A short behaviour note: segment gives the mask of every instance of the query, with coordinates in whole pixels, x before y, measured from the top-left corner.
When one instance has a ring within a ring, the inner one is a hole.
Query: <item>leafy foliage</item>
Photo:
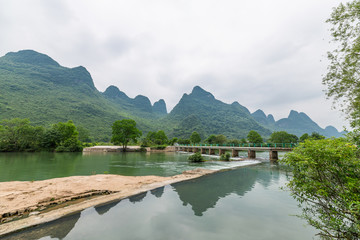
[[[131,140],[135,142],[136,142],[138,138],[142,135],[141,131],[136,128],[136,123],[134,120],[130,119],[124,119],[122,120],[118,120],[113,123],[112,128],[112,137],[111,142],[115,144],[122,144],[123,148],[123,151],[126,151],[126,148],[128,144]]]
[[[44,130],[42,127],[37,127],[30,125],[30,121],[27,119],[22,119],[16,118],[9,120],[4,120],[0,122],[0,151],[10,152],[17,151],[34,151],[39,150]]]
[[[252,130],[248,133],[247,138],[250,143],[263,143],[263,140],[260,134],[257,132],[253,130]]]
[[[75,126],[71,120],[66,123],[59,122],[58,124],[51,125],[53,126],[47,130],[42,127],[32,126],[28,119],[17,119],[3,120],[0,124],[0,151],[38,151],[42,150],[64,152],[73,152],[82,151],[82,144],[78,139],[78,133]]]
[[[360,75],[360,3],[358,0],[354,0],[346,3],[340,3],[338,7],[334,9],[330,18],[326,21],[332,25],[331,32],[333,44],[336,46],[334,50],[328,52],[328,58],[330,61],[327,74],[323,79],[323,84],[327,85],[327,96],[334,99],[334,103],[338,104],[343,111],[347,113],[352,127],[360,127],[360,87],[359,83]]]
[[[204,159],[200,152],[197,152],[193,154],[188,157],[188,160],[191,162],[203,162],[204,160]]]
[[[200,134],[199,134],[195,131],[191,134],[190,139],[191,143],[196,144],[201,142],[201,139]]]
[[[231,157],[230,153],[226,152],[228,153],[223,154],[220,156],[220,160],[226,161],[230,161],[230,157]]]
[[[301,203],[303,212],[302,217],[307,220],[309,224],[320,230],[320,236],[324,239],[360,239],[360,167],[359,152],[356,146],[348,143],[341,139],[326,139],[324,140],[307,140],[298,147],[292,152],[286,155],[282,162],[291,167],[293,175],[293,177],[287,185],[295,199]]]
[[[277,132],[273,132],[270,137],[269,141],[273,143],[297,143],[298,141],[298,137],[296,135],[287,133],[286,131],[279,131]]]

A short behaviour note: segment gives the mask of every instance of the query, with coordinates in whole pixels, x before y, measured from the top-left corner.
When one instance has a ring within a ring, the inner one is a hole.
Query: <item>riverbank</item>
[[[33,226],[52,221],[67,215],[78,212],[90,207],[121,199],[173,183],[192,179],[216,172],[215,170],[195,169],[196,170],[186,171],[181,174],[170,177],[148,176],[126,176],[105,174],[89,176],[77,176],[51,179],[40,181],[28,181],[0,182],[0,221],[3,222],[0,226],[0,236]],[[53,210],[46,208],[57,205],[61,206],[59,208],[53,207]],[[74,203],[77,198],[83,200]],[[18,221],[14,219],[20,218]]]

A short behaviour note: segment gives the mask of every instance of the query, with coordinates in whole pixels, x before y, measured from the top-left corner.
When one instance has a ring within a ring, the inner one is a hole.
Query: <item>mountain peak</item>
[[[260,109],[257,110],[253,113],[252,114],[253,116],[262,117],[260,118],[265,118],[266,120],[266,116],[264,112]]]
[[[108,97],[113,98],[123,98],[128,99],[128,96],[123,92],[118,89],[118,87],[111,85],[105,90],[105,92],[103,94]]]
[[[154,113],[165,114],[167,114],[166,104],[164,100],[162,99],[160,99],[160,100],[154,103],[152,108]]]
[[[214,99],[214,97],[211,93],[206,91],[200,87],[199,86],[195,86],[192,91],[190,95],[197,97],[210,99]]]
[[[4,59],[14,62],[21,63],[36,65],[45,66],[60,66],[57,62],[50,57],[44,54],[37,52],[33,50],[21,50],[17,52],[11,52],[7,53],[4,57]]]

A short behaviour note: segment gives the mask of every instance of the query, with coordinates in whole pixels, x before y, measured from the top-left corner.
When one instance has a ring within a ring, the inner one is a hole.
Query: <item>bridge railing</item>
[[[177,146],[184,147],[227,147],[262,147],[266,148],[270,147],[281,148],[293,148],[297,146],[299,144],[295,143],[242,143],[240,144],[180,144]]]

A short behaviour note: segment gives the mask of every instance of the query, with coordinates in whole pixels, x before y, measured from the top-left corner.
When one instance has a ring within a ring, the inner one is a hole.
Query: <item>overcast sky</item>
[[[344,117],[339,112],[331,110],[332,100],[326,100],[324,92],[325,88],[321,83],[327,64],[326,53],[329,49],[329,25],[325,23],[333,8],[339,4],[339,0],[179,0],[44,0],[0,0],[0,55],[25,49],[31,49],[47,54],[62,65],[68,67],[84,66],[92,75],[95,85],[100,91],[104,91],[110,85],[114,85],[131,97],[141,94],[149,97],[152,103],[161,98],[165,99],[169,111],[174,107],[184,93],[190,93],[193,87],[197,85],[212,93],[218,99],[228,103],[236,101],[245,106],[252,112],[260,108],[267,114],[273,114],[276,120],[288,116],[291,109],[306,113],[323,128],[330,124],[341,130],[346,123]]]

